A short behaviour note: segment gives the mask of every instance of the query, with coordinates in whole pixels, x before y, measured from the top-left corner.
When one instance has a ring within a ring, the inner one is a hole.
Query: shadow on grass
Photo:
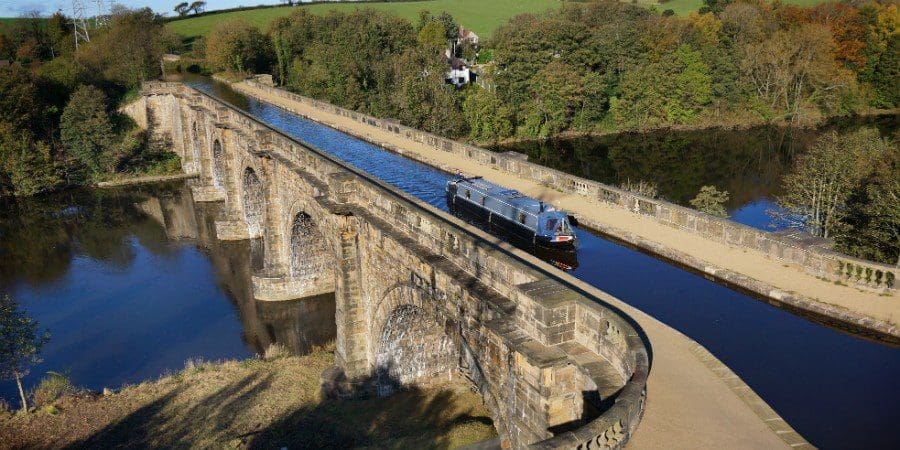
[[[97,431],[87,438],[72,444],[69,448],[225,447],[234,446],[253,448],[338,448],[367,446],[382,448],[449,448],[491,438],[492,422],[476,395],[459,395],[466,387],[454,385],[437,389],[404,388],[385,398],[340,399],[321,396],[322,401],[306,403],[286,411],[278,406],[278,395],[292,395],[270,391],[273,375],[254,373],[229,384],[202,398],[191,398],[191,389],[186,384]],[[271,417],[259,416],[259,409],[266,409],[266,402],[271,404]],[[252,419],[246,412],[254,406],[257,414]]]

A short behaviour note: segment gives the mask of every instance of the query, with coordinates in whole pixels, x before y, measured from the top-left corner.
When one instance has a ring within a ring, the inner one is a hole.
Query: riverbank
[[[64,397],[37,412],[0,415],[0,448],[106,448],[110,447],[167,448],[181,447],[228,448],[274,448],[302,446],[317,448],[357,447],[396,448],[454,448],[492,438],[496,435],[487,410],[467,384],[448,384],[426,389],[404,391],[385,399],[355,400],[325,400],[319,390],[320,373],[334,363],[334,353],[318,350],[306,356],[276,357],[270,360],[252,359],[219,363],[188,363],[180,373],[105,394],[83,394]]]
[[[461,139],[468,144],[485,148],[500,148],[525,143],[584,138],[595,138],[631,134],[702,131],[743,131],[765,126],[786,127],[791,127],[799,129],[815,129],[838,121],[857,118],[875,118],[883,116],[900,115],[900,108],[887,109],[873,108],[866,108],[849,114],[825,117],[806,123],[796,124],[789,120],[768,120],[764,119],[752,120],[746,119],[686,125],[671,124],[671,125],[642,128],[631,128],[583,131],[567,130],[549,138],[529,137],[512,137],[496,141],[474,141],[467,139]]]
[[[375,126],[262,89],[251,83],[241,82],[232,85],[237,90],[403,155],[449,172],[460,171],[469,175],[481,176],[493,182],[513,188],[578,215],[581,222],[593,229],[671,260],[677,261],[718,279],[756,293],[777,304],[783,304],[819,317],[829,317],[849,331],[864,330],[875,339],[900,343],[900,296],[896,289],[888,293],[881,293],[819,278],[792,264],[782,264],[755,250],[714,241],[697,234],[661,223],[646,216],[604,202],[591,202],[584,196],[564,192],[508,172],[498,170],[474,160],[438,150],[434,147]]]

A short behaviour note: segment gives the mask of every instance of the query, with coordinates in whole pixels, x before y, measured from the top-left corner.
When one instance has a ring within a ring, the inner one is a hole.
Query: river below
[[[75,384],[93,388],[129,383],[182,368],[187,358],[240,358],[259,352],[272,342],[283,342],[297,352],[334,337],[333,298],[314,304],[267,304],[253,300],[249,290],[252,243],[221,243],[210,237],[215,205],[193,204],[182,185],[109,191],[116,194],[62,193],[19,206],[3,205],[0,214],[0,293],[14,294],[54,337],[43,353],[44,361],[28,379],[31,384],[48,370],[68,371]],[[641,309],[701,343],[739,375],[809,441],[822,448],[900,448],[900,434],[895,430],[900,417],[900,349],[868,341],[822,326],[634,250],[579,229],[578,267],[571,274]],[[191,84],[229,102],[290,135],[310,143],[445,211],[444,190],[448,175],[272,106],[243,96],[210,79],[194,79]],[[4,381],[2,395],[14,401],[14,385]],[[95,195],[115,197],[97,201]]]
[[[730,194],[725,206],[732,220],[761,229],[771,230],[783,228],[783,224],[774,221],[767,211],[780,211],[774,200],[781,194],[781,180],[790,171],[795,157],[806,151],[822,134],[834,131],[849,132],[864,127],[877,128],[883,136],[893,135],[899,128],[900,115],[837,119],[818,128],[795,128],[776,126],[762,126],[738,130],[716,128],[687,131],[667,130],[643,133],[628,133],[520,142],[492,147],[494,151],[514,151],[527,155],[529,161],[606,184],[619,186],[630,183],[647,182],[657,187],[659,197],[690,208],[690,202],[703,186],[713,186]]]

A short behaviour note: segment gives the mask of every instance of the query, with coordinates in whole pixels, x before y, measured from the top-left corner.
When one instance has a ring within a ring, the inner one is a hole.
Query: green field
[[[296,8],[305,8],[314,13],[321,14],[331,10],[346,12],[362,8],[370,8],[381,11],[390,11],[408,20],[414,24],[418,21],[419,10],[428,10],[435,14],[445,11],[453,15],[462,26],[472,30],[483,39],[489,38],[496,29],[515,15],[527,12],[541,12],[559,6],[560,0],[434,0],[428,1],[373,3],[360,4],[346,3],[321,4],[293,7],[270,8],[223,13],[173,21],[168,26],[175,32],[185,37],[199,36],[208,34],[217,22],[233,18],[241,18],[259,27],[264,33],[269,23],[275,18],[287,15]]]

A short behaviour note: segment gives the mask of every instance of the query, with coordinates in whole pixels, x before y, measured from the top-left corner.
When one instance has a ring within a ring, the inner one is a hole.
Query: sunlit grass
[[[389,11],[413,23],[417,23],[420,11],[427,10],[435,14],[445,11],[453,15],[462,26],[472,30],[483,39],[489,38],[496,29],[515,15],[528,12],[537,13],[556,8],[562,3],[558,0],[434,0],[428,1],[371,3],[355,4],[350,2],[346,3],[319,4],[294,7],[282,7],[230,12],[172,21],[169,25],[172,30],[185,37],[207,35],[218,22],[234,18],[241,18],[265,31],[269,23],[276,18],[288,15],[296,8],[305,8],[314,14],[323,14],[331,10],[347,12],[362,8],[369,8],[381,11]]]

